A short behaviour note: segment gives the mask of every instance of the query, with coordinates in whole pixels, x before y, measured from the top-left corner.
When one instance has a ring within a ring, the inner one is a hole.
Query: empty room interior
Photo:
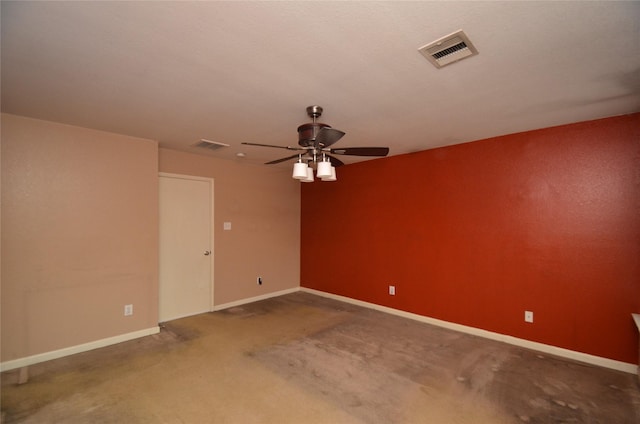
[[[1,209],[0,354],[2,423],[640,423],[640,2],[302,2],[39,2],[1,1]]]

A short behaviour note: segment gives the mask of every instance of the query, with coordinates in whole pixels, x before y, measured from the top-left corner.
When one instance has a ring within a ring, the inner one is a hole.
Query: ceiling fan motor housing
[[[298,144],[303,147],[317,147],[314,143],[319,130],[322,128],[331,128],[329,125],[321,123],[308,123],[299,126],[297,130],[299,136],[299,140]]]

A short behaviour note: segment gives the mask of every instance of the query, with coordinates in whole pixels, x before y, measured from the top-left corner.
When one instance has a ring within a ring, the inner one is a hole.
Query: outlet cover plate
[[[525,311],[524,320],[529,323],[533,323],[533,312],[531,311]]]

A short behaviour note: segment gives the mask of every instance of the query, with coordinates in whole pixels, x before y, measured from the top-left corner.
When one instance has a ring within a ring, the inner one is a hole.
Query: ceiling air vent
[[[212,141],[204,139],[201,139],[201,140],[193,145],[195,147],[202,148],[210,150],[217,150],[221,148],[228,147],[230,147],[230,145],[224,143]]]
[[[418,49],[418,51],[430,61],[437,69],[468,57],[478,54],[477,50],[463,31],[460,30],[451,34],[441,38]]]

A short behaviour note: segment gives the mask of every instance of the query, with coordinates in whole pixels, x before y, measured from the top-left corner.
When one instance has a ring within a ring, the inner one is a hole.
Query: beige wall
[[[238,161],[221,160],[216,158],[164,149],[159,150],[159,170],[163,172],[214,178],[214,303],[219,305],[293,288],[299,287],[300,253],[300,183],[291,178],[289,168],[254,165]],[[231,222],[233,228],[229,231],[223,231],[223,222]],[[258,276],[262,277],[264,282],[262,286],[255,284]]]
[[[213,177],[215,182],[214,301],[219,305],[299,287],[300,253],[300,184],[292,179],[288,168],[259,166],[158,148],[154,141],[11,115],[3,114],[2,118],[1,297],[1,362],[11,361],[153,328],[158,322],[158,172]],[[124,304],[134,304],[134,315],[128,318],[123,315]],[[222,231],[225,220],[232,223],[232,231]],[[256,285],[256,276],[263,277],[263,286]]]
[[[158,187],[157,142],[4,114],[2,118],[2,244],[1,317],[2,341],[1,358],[3,362],[155,327],[158,315]],[[134,316],[123,317],[123,306],[130,303],[134,305]]]

